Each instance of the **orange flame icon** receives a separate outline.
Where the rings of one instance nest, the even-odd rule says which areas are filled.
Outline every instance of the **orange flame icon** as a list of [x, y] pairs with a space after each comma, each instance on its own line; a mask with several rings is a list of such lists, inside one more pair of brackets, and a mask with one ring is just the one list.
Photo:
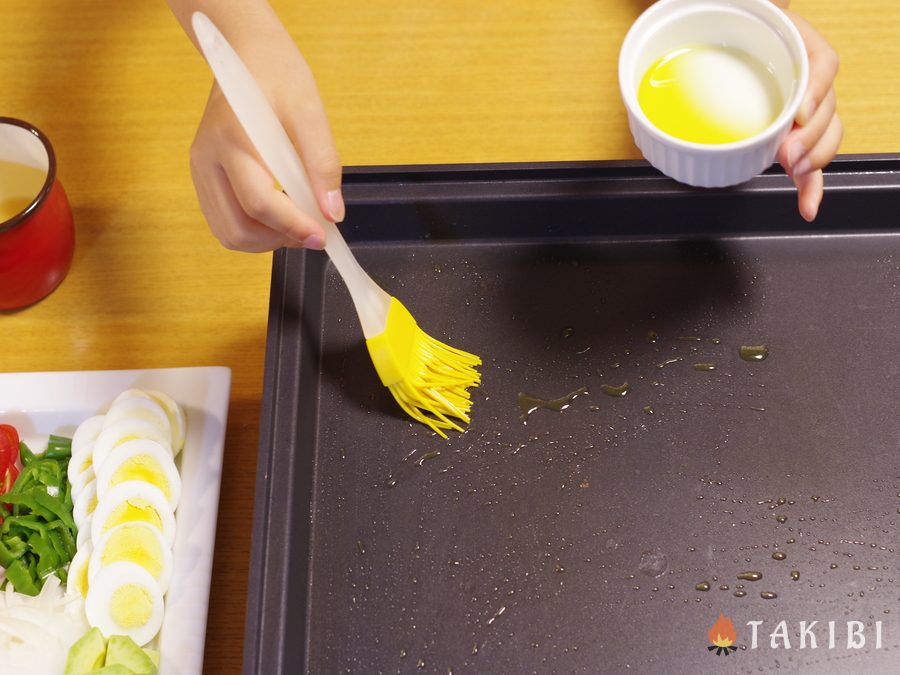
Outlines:
[[731, 620], [720, 613], [719, 618], [708, 631], [708, 637], [712, 645], [708, 646], [709, 651], [715, 651], [720, 655], [728, 655], [730, 652], [738, 650], [734, 644], [737, 639], [736, 631]]

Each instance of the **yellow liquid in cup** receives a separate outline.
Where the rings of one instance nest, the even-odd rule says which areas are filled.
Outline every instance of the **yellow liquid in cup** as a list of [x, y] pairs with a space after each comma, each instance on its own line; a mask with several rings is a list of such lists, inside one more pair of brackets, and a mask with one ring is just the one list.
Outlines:
[[0, 159], [0, 224], [14, 217], [30, 205], [42, 188], [47, 176], [47, 171]]
[[679, 139], [704, 144], [720, 144], [738, 141], [760, 133], [777, 118], [785, 103], [775, 75], [761, 62], [742, 50], [718, 45], [691, 45], [671, 52], [654, 63], [643, 77], [638, 90], [638, 101], [644, 113], [657, 128]]

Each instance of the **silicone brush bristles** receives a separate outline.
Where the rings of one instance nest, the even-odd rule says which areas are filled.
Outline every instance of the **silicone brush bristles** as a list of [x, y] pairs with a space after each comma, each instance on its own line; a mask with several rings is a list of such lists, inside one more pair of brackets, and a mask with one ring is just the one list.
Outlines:
[[482, 364], [480, 358], [440, 342], [418, 329], [416, 344], [418, 369], [388, 388], [400, 405], [411, 417], [428, 426], [440, 436], [447, 438], [446, 429], [452, 429], [461, 432], [465, 430], [450, 418], [457, 418], [467, 425], [470, 421], [469, 413], [472, 403], [468, 388], [479, 385], [481, 377], [475, 366]]
[[392, 297], [385, 331], [367, 342], [372, 359], [382, 381], [388, 388], [402, 409], [414, 419], [426, 425], [443, 438], [448, 438], [444, 430], [452, 429], [463, 433], [464, 429], [454, 418], [467, 425], [470, 421], [469, 414], [472, 404], [468, 389], [480, 384], [481, 377], [475, 366], [482, 364], [479, 357], [436, 340], [420, 329], [410, 314], [400, 302]]

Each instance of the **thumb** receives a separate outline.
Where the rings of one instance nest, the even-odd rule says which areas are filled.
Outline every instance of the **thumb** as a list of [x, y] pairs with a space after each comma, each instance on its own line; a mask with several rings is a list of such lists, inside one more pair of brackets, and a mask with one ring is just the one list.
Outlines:
[[301, 151], [301, 156], [310, 180], [311, 186], [320, 209], [325, 217], [332, 222], [341, 222], [345, 216], [345, 205], [343, 199], [341, 186], [342, 176], [342, 166], [336, 149], [332, 143], [321, 144], [313, 151]]
[[342, 166], [332, 135], [323, 104], [315, 87], [310, 87], [298, 105], [290, 106], [292, 113], [284, 122], [287, 131], [300, 156], [318, 206], [323, 216], [332, 222], [341, 222], [345, 215], [345, 207], [341, 190]]

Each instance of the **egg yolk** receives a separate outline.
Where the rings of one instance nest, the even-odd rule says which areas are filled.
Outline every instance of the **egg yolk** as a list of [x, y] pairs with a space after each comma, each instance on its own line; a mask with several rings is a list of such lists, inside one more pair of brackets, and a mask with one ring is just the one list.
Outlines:
[[89, 585], [88, 578], [88, 565], [84, 564], [76, 572], [75, 587], [82, 597], [86, 597], [87, 595]]
[[82, 462], [79, 469], [78, 474], [82, 473], [92, 467], [93, 462], [92, 459], [92, 455], [88, 455]]
[[127, 434], [129, 435], [124, 435], [116, 440], [112, 447], [114, 448], [119, 446], [129, 441], [142, 439], [141, 435], [133, 434]]
[[153, 600], [149, 592], [144, 587], [130, 582], [119, 587], [111, 595], [109, 607], [111, 617], [118, 625], [126, 629], [136, 628], [144, 625], [152, 618], [153, 606]]
[[162, 521], [160, 516], [156, 509], [149, 501], [138, 498], [132, 498], [125, 501], [112, 510], [104, 526], [104, 532], [120, 524], [130, 522], [145, 522], [156, 527], [162, 531]]
[[138, 480], [150, 483], [159, 488], [168, 499], [171, 495], [171, 489], [164, 471], [156, 459], [149, 455], [143, 455], [137, 454], [122, 463], [113, 473], [110, 479], [110, 487], [128, 480]]
[[158, 579], [162, 572], [162, 555], [158, 538], [145, 527], [125, 525], [110, 535], [100, 555], [100, 559], [103, 566], [116, 562], [133, 562], [143, 567]]
[[776, 119], [784, 104], [780, 88], [774, 75], [768, 67], [751, 55], [733, 47], [706, 45], [692, 45], [671, 52], [654, 63], [646, 72], [639, 86], [638, 101], [647, 118], [661, 131], [686, 141], [708, 144], [718, 144], [735, 142], [762, 132]]

